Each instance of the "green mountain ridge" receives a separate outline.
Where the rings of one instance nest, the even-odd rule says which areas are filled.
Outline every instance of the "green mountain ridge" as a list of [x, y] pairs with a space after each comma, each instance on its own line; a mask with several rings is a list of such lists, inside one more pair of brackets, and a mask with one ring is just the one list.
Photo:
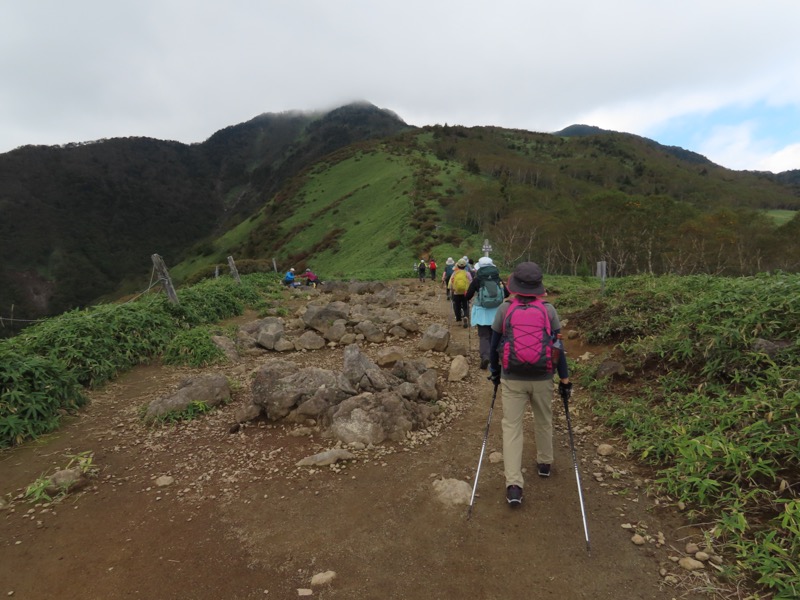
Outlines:
[[[13, 304], [16, 318], [35, 318], [145, 287], [152, 253], [162, 254], [179, 281], [208, 276], [231, 254], [239, 261], [262, 261], [254, 268], [265, 269], [274, 257], [279, 268], [312, 266], [330, 277], [406, 275], [419, 256], [477, 255], [483, 239], [490, 236], [502, 263], [520, 256], [554, 255], [544, 263], [557, 272], [583, 272], [638, 227], [639, 243], [661, 257], [649, 264], [613, 255], [614, 272], [714, 270], [734, 274], [732, 264], [706, 264], [705, 255], [727, 244], [742, 244], [744, 222], [761, 229], [745, 232], [756, 240], [759, 268], [794, 268], [794, 245], [784, 241], [797, 219], [777, 228], [754, 211], [800, 208], [800, 187], [793, 171], [775, 176], [727, 170], [688, 150], [664, 146], [646, 138], [577, 125], [552, 134], [488, 127], [411, 127], [390, 111], [358, 102], [328, 112], [265, 114], [214, 133], [204, 143], [191, 145], [145, 138], [114, 139], [62, 147], [23, 147], [0, 156], [0, 316], [9, 316]], [[662, 219], [664, 228], [711, 232], [692, 239], [703, 246], [701, 261], [666, 255], [671, 242], [648, 226]], [[789, 258], [778, 261], [774, 244], [781, 243]], [[565, 236], [565, 227], [573, 227], [573, 237]], [[591, 227], [608, 220], [603, 230]]]

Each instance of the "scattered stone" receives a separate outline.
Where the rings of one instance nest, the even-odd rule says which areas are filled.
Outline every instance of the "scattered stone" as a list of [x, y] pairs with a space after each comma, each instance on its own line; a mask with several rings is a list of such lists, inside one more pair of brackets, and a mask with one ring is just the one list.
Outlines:
[[686, 544], [685, 549], [686, 554], [691, 555], [693, 555], [700, 551], [698, 544], [691, 542], [690, 542]]
[[252, 421], [259, 417], [262, 411], [262, 407], [252, 402], [237, 408], [234, 413], [234, 418], [237, 424]]
[[73, 468], [60, 470], [49, 477], [49, 482], [45, 491], [51, 496], [60, 493], [68, 493], [76, 491], [86, 486], [89, 481], [85, 473], [78, 466]]
[[302, 459], [296, 463], [296, 466], [325, 466], [336, 463], [340, 460], [351, 460], [357, 458], [352, 453], [344, 449], [332, 449]]
[[634, 534], [631, 538], [631, 542], [634, 544], [638, 546], [644, 545], [646, 542], [645, 538], [639, 534]]
[[451, 363], [448, 377], [448, 381], [462, 381], [469, 373], [469, 366], [467, 360], [464, 356], [459, 355], [455, 357]]
[[697, 570], [704, 569], [704, 564], [696, 559], [689, 557], [682, 557], [678, 562], [679, 566], [688, 571], [693, 571]]
[[293, 437], [306, 437], [312, 435], [313, 431], [310, 427], [299, 427], [289, 431], [289, 435]]
[[314, 586], [329, 584], [331, 582], [335, 579], [337, 575], [335, 571], [330, 570], [324, 572], [318, 573], [313, 576], [311, 580], [311, 585]]
[[164, 487], [169, 486], [173, 484], [175, 480], [172, 476], [162, 475], [155, 480], [155, 485], [159, 487]]
[[213, 343], [221, 349], [222, 349], [228, 361], [235, 362], [239, 360], [239, 355], [236, 349], [235, 342], [231, 339], [225, 336], [212, 336], [211, 339]]
[[433, 487], [438, 499], [443, 503], [449, 506], [462, 505], [468, 505], [471, 497], [471, 487], [466, 481], [455, 479], [441, 479], [433, 482]]
[[784, 340], [774, 341], [767, 340], [760, 338], [756, 338], [751, 345], [753, 352], [766, 354], [769, 358], [773, 358], [782, 351], [792, 345], [792, 343]]
[[614, 447], [609, 444], [604, 443], [598, 446], [596, 451], [598, 455], [603, 456], [609, 456], [614, 454]]
[[699, 551], [693, 556], [699, 561], [704, 562], [708, 561], [710, 557], [709, 554], [703, 551]]
[[362, 334], [366, 340], [372, 343], [381, 343], [385, 341], [385, 334], [376, 324], [369, 320], [358, 323], [355, 327], [354, 330], [358, 333]]
[[467, 344], [455, 340], [451, 338], [450, 342], [448, 343], [446, 351], [449, 356], [459, 356], [457, 355], [466, 356], [468, 353]]
[[313, 591], [312, 589], [302, 588], [298, 588], [297, 590], [298, 596], [309, 596], [313, 595]]
[[596, 379], [603, 379], [609, 377], [621, 376], [626, 374], [625, 366], [621, 362], [610, 360], [605, 360], [598, 368], [596, 372]]
[[295, 341], [294, 345], [297, 350], [317, 350], [325, 347], [326, 340], [318, 334], [312, 331], [306, 331]]
[[256, 335], [256, 343], [260, 346], [268, 350], [274, 350], [276, 342], [284, 336], [284, 325], [282, 321], [277, 319], [271, 321], [265, 322], [258, 331]]
[[489, 456], [489, 459], [490, 463], [495, 464], [501, 462], [504, 460], [502, 452], [494, 451], [496, 452], [492, 452]]
[[290, 340], [284, 337], [283, 337], [275, 342], [274, 349], [277, 352], [284, 352], [291, 351], [295, 350], [295, 344]]
[[201, 402], [209, 407], [213, 407], [230, 400], [231, 392], [227, 377], [220, 373], [212, 373], [189, 378], [182, 383], [174, 394], [156, 399], [149, 404], [144, 417], [145, 423], [153, 423], [157, 418], [172, 412], [178, 412], [186, 410], [190, 405], [196, 402]]
[[424, 351], [429, 350], [433, 350], [441, 352], [445, 351], [450, 340], [450, 335], [449, 331], [446, 327], [439, 324], [433, 324], [428, 327], [419, 343], [419, 349]]
[[395, 365], [399, 361], [404, 359], [404, 355], [401, 349], [395, 346], [391, 346], [380, 349], [377, 355], [375, 361], [379, 367], [390, 367]]

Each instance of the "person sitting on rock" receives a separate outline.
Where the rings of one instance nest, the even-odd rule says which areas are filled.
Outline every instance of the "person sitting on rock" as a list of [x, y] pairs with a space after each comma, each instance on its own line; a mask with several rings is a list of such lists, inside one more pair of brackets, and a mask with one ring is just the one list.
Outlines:
[[296, 281], [295, 274], [295, 268], [290, 268], [286, 273], [284, 278], [282, 282], [285, 286], [294, 288], [299, 287], [300, 284]]
[[306, 279], [306, 285], [309, 286], [316, 287], [320, 282], [317, 275], [309, 268], [307, 268], [302, 276]]

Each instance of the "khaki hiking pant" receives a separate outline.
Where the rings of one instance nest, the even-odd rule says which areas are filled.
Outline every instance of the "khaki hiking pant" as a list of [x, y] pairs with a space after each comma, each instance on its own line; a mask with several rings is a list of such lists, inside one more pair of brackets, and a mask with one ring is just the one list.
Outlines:
[[[522, 473], [523, 433], [523, 419], [527, 404], [530, 403], [534, 417], [534, 430], [538, 463], [552, 464], [553, 460], [552, 400], [553, 396], [553, 383], [551, 378], [543, 381], [525, 380], [510, 380], [501, 378], [503, 415], [502, 422], [504, 467], [506, 486], [515, 485], [525, 487]], [[530, 468], [536, 473], [536, 464], [531, 462]]]

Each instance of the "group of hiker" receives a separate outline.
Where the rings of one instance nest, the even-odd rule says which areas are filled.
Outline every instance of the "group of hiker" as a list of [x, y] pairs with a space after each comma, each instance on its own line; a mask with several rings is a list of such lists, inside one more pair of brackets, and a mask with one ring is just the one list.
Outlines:
[[[282, 281], [283, 285], [288, 287], [295, 288], [299, 287], [304, 284], [298, 281], [298, 278], [295, 274], [295, 270], [292, 266], [286, 273]], [[308, 286], [315, 287], [321, 283], [318, 277], [310, 268], [306, 268], [304, 272], [298, 277], [305, 279], [305, 285]]]
[[[554, 375], [559, 375], [558, 389], [566, 407], [572, 391], [565, 353], [561, 341], [561, 323], [555, 307], [545, 300], [547, 296], [541, 268], [534, 262], [519, 263], [505, 283], [492, 259], [486, 255], [475, 262], [465, 256], [455, 261], [451, 256], [446, 260], [441, 279], [456, 320], [465, 328], [476, 327], [479, 341], [480, 369], [489, 371], [496, 393], [500, 388], [503, 408], [502, 426], [504, 471], [507, 503], [514, 508], [522, 503], [524, 482], [522, 463], [523, 437], [523, 420], [527, 404], [531, 405], [534, 417], [534, 433], [536, 444], [536, 472], [540, 478], [550, 477], [553, 460], [552, 392]], [[434, 283], [437, 278], [437, 264], [431, 256], [427, 264], [423, 258], [414, 266], [421, 283], [426, 281], [426, 271]], [[289, 287], [300, 287], [294, 268], [289, 268], [282, 283]], [[308, 267], [299, 278], [305, 279], [305, 285], [316, 286], [321, 281]]]
[[419, 263], [415, 263], [414, 269], [418, 273], [419, 281], [423, 283], [426, 279], [426, 271], [430, 271], [430, 277], [432, 281], [436, 281], [437, 265], [434, 258], [431, 256], [427, 265], [423, 257], [420, 259]]
[[442, 281], [452, 305], [456, 322], [477, 328], [481, 369], [490, 369], [490, 379], [502, 392], [503, 415], [502, 422], [504, 469], [507, 502], [512, 508], [522, 503], [524, 480], [522, 471], [523, 421], [527, 403], [531, 405], [534, 417], [534, 433], [537, 451], [536, 470], [540, 478], [550, 477], [553, 460], [552, 394], [554, 373], [559, 376], [559, 391], [565, 403], [570, 399], [572, 387], [560, 334], [561, 324], [555, 307], [545, 300], [548, 291], [544, 288], [542, 269], [535, 263], [526, 261], [516, 266], [506, 285], [500, 276], [499, 270], [490, 257], [484, 256], [474, 263], [465, 256], [455, 261], [451, 257], [446, 260]]

